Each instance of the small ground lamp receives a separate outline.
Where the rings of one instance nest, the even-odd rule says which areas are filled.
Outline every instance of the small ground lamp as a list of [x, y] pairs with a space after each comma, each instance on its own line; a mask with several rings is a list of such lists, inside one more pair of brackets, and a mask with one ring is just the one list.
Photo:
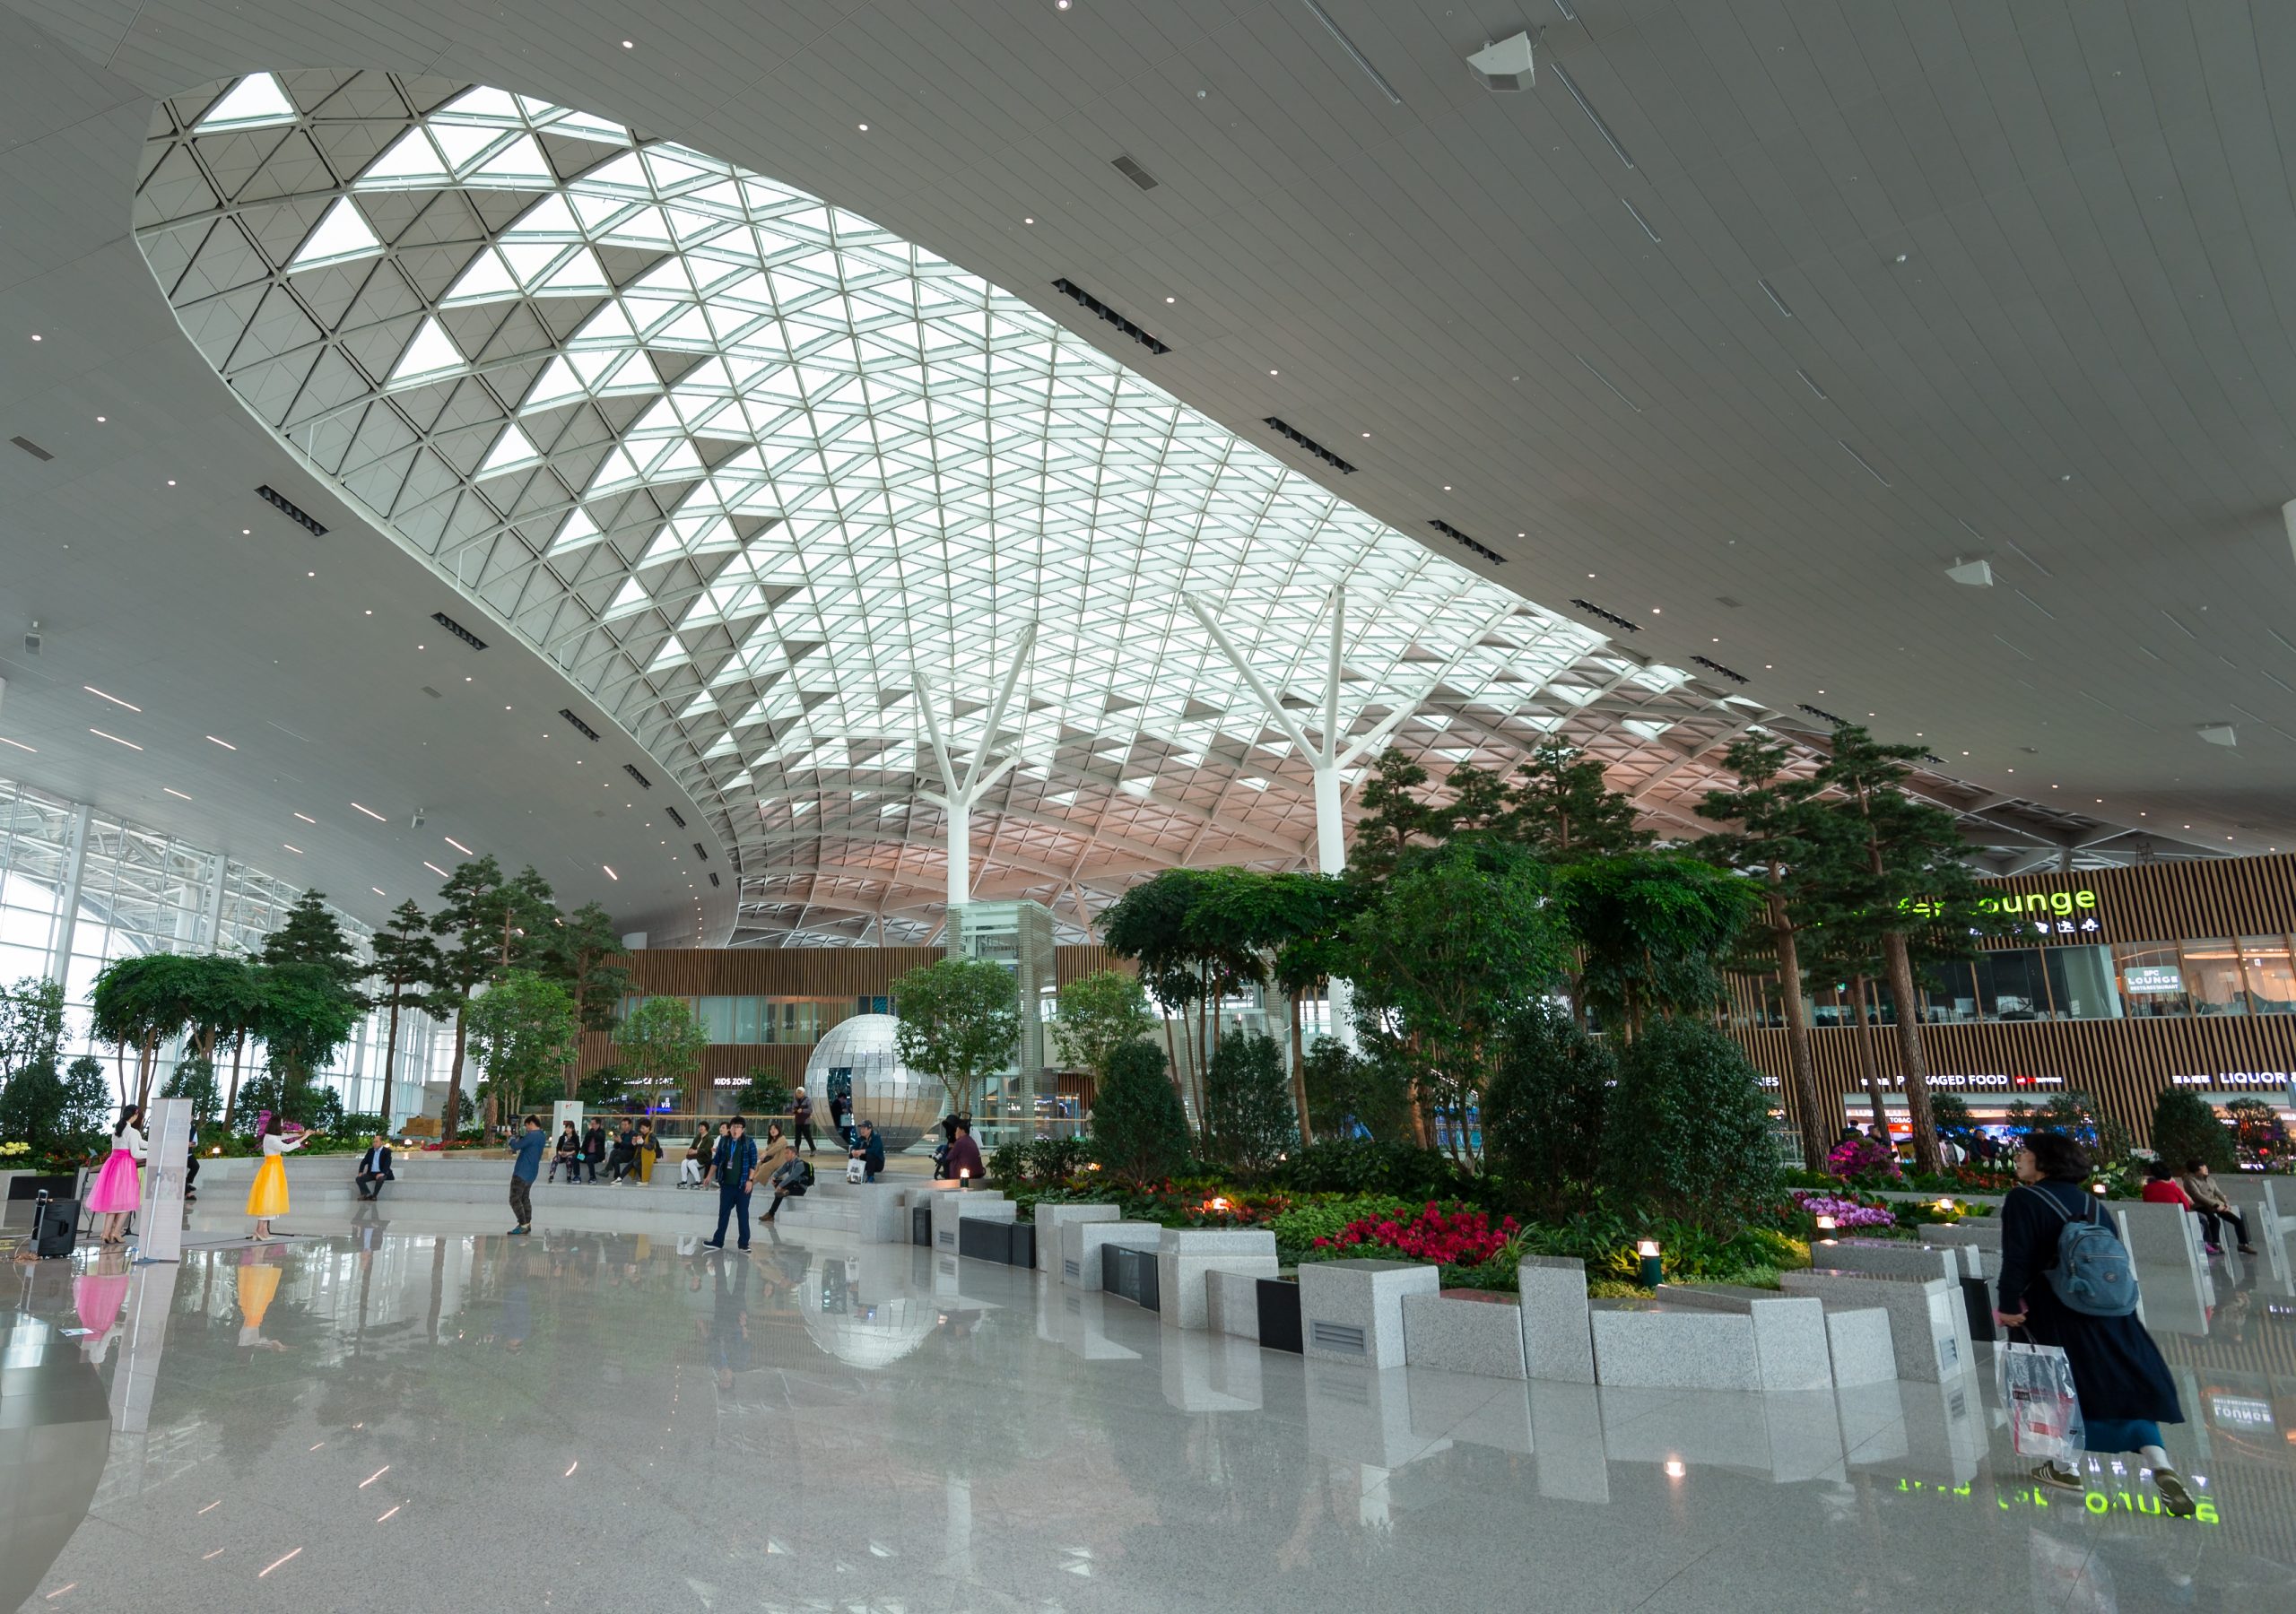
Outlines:
[[1818, 1214], [1815, 1219], [1816, 1228], [1820, 1236], [1819, 1242], [1824, 1245], [1831, 1245], [1837, 1242], [1834, 1236], [1837, 1226], [1836, 1217], [1830, 1214]]
[[969, 1167], [960, 1168], [961, 1191], [969, 1190], [970, 1171]]
[[1663, 1282], [1663, 1270], [1660, 1245], [1657, 1240], [1644, 1239], [1638, 1242], [1637, 1251], [1639, 1261], [1640, 1287], [1656, 1289]]

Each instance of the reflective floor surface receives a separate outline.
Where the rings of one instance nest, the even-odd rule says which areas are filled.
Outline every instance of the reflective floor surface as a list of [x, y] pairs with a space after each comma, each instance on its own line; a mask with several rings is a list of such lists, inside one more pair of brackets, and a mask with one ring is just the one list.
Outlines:
[[2087, 1499], [2033, 1493], [2010, 1454], [1989, 1382], [1787, 1396], [1616, 1391], [1332, 1367], [1161, 1325], [1155, 1315], [1014, 1270], [815, 1234], [717, 1255], [659, 1237], [548, 1229], [521, 1240], [443, 1214], [306, 1223], [290, 1242], [187, 1249], [180, 1264], [130, 1268], [117, 1255], [15, 1267], [0, 1316], [0, 1609], [485, 1610], [517, 1608], [956, 1610], [2296, 1610], [2296, 1301], [2271, 1271], [2222, 1274], [2186, 1315], [2164, 1294], [2152, 1304], [2191, 1419], [2170, 1438], [2205, 1504], [2191, 1523], [2161, 1515], [2148, 1484], [2100, 1461]]

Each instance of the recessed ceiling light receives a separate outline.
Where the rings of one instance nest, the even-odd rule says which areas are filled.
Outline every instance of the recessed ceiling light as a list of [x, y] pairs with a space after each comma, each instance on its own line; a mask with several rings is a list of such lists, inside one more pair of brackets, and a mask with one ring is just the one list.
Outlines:
[[164, 793], [187, 801], [193, 800], [187, 794], [173, 788], [162, 786]]
[[505, 708], [506, 712], [511, 711], [513, 709], [511, 706], [506, 705]]
[[316, 575], [315, 569], [312, 571], [307, 571], [307, 577], [315, 578]]
[[602, 867], [611, 879], [619, 881], [619, 876], [610, 866], [602, 864]]
[[[1652, 615], [1662, 614], [1662, 608], [1652, 607]], [[1824, 693], [1822, 690], [1820, 692]]]
[[215, 736], [209, 734], [204, 736], [209, 742], [216, 744], [227, 750], [236, 751], [236, 746]]
[[1023, 221], [1025, 225], [1033, 225], [1036, 221], [1033, 217], [1024, 217]]
[[242, 528], [242, 535], [251, 535], [251, 529]]
[[1443, 490], [1448, 491], [1452, 490], [1452, 485], [1448, 484], [1442, 485]]
[[466, 855], [474, 855], [470, 848], [451, 837], [442, 837], [446, 843]]
[[420, 644], [417, 645], [418, 651], [422, 651], [427, 649], [427, 646]]
[[106, 423], [108, 418], [102, 415], [99, 415], [95, 417], [96, 423]]
[[1366, 430], [1361, 434], [1363, 438], [1367, 439], [1370, 438], [1371, 434]]
[[1272, 368], [1268, 372], [1271, 377], [1279, 375], [1279, 370]]
[[620, 42], [623, 49], [634, 49], [634, 41], [625, 39]]
[[1167, 296], [1164, 300], [1169, 305], [1176, 303], [1176, 298], [1171, 296]]
[[91, 727], [89, 732], [133, 750], [143, 751], [143, 747], [104, 731]]
[[364, 805], [354, 801], [351, 804], [358, 811], [367, 816], [378, 821], [387, 821], [384, 815], [363, 806]]
[[307, 823], [316, 825], [316, 820], [300, 811], [294, 811], [291, 815]]
[[299, 855], [304, 855], [301, 849], [288, 843], [282, 843], [285, 849]]
[[167, 479], [166, 486], [173, 487], [178, 484], [174, 479]]
[[865, 122], [857, 124], [857, 128], [861, 132], [868, 132], [869, 126]]
[[369, 609], [364, 612], [364, 615], [370, 616], [374, 613], [371, 609]]
[[379, 888], [376, 888], [370, 887], [370, 890], [378, 897], [387, 895]]
[[10, 739], [0, 737], [0, 744], [5, 744], [31, 754], [38, 754], [35, 748]]
[[30, 335], [30, 340], [36, 343], [43, 340], [42, 336], [37, 333]]
[[118, 698], [114, 697], [92, 686], [83, 685], [84, 690], [126, 709], [140, 713], [143, 708]]
[[448, 872], [425, 859], [422, 865], [442, 878], [448, 878]]

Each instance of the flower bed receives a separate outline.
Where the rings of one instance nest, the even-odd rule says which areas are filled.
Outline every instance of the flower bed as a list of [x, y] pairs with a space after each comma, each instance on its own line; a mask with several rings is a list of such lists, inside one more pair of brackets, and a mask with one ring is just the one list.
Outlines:
[[1822, 1216], [1832, 1216], [1836, 1231], [1895, 1228], [1899, 1221], [1894, 1210], [1841, 1194], [1799, 1189], [1792, 1191], [1798, 1209], [1813, 1219]]

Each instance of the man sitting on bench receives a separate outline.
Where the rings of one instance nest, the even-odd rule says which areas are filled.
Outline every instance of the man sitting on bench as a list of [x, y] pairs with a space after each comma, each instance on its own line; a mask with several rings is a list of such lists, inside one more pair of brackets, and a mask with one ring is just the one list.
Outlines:
[[353, 1180], [362, 1202], [378, 1200], [381, 1184], [396, 1177], [392, 1167], [392, 1151], [384, 1134], [374, 1134], [370, 1149], [361, 1157]]

